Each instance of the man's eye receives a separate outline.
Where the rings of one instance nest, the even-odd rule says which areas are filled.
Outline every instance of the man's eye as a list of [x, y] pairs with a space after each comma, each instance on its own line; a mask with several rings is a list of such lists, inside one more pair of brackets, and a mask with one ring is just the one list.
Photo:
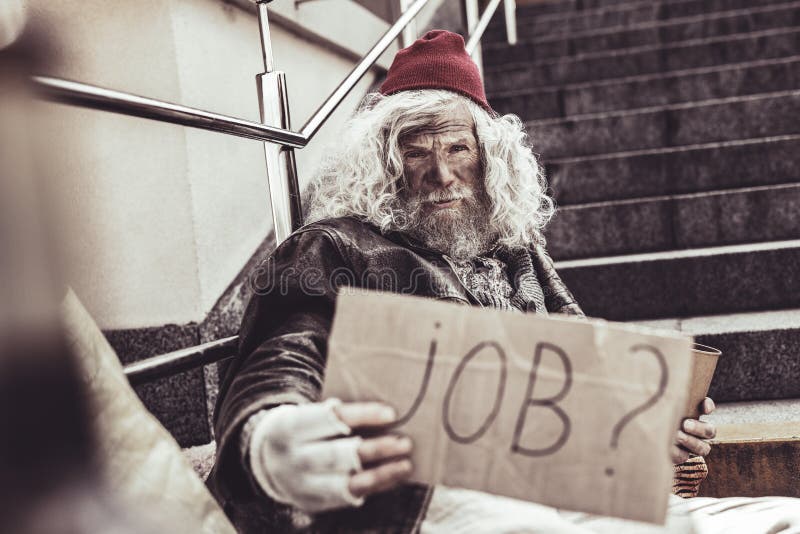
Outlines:
[[425, 155], [426, 154], [420, 151], [411, 151], [406, 153], [405, 152], [405, 157], [410, 158], [417, 158], [424, 157]]
[[460, 144], [458, 145], [453, 145], [451, 148], [451, 152], [458, 152], [468, 150], [470, 149], [466, 145]]

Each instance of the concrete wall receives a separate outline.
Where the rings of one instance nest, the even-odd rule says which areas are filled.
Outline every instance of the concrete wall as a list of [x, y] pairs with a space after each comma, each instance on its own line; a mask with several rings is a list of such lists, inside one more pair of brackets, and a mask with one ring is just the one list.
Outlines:
[[[52, 162], [59, 174], [51, 190], [62, 202], [59, 218], [71, 284], [103, 329], [126, 329], [201, 321], [269, 232], [271, 225], [262, 145], [256, 141], [48, 103], [52, 113]], [[258, 121], [255, 74], [263, 70], [256, 19], [252, 10], [218, 0], [81, 0], [54, 2], [28, 0], [30, 18], [44, 29], [59, 53], [46, 73]], [[272, 30], [276, 67], [287, 72], [293, 126], [298, 129], [352, 68], [354, 60], [385, 31], [387, 24], [359, 5], [345, 1], [310, 2], [296, 8], [291, 0], [271, 3], [275, 15]], [[300, 180], [306, 179], [326, 145], [375, 79], [369, 73], [308, 147], [297, 153]], [[342, 32], [345, 20], [358, 31]]]

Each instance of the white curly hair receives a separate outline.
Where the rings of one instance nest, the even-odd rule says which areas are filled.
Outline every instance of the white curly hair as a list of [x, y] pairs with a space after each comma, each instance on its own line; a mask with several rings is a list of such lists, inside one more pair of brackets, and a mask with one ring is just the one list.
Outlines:
[[545, 243], [542, 230], [555, 212], [553, 200], [547, 195], [543, 168], [532, 151], [524, 125], [518, 117], [511, 114], [500, 116], [491, 114], [468, 98], [447, 90], [412, 90], [385, 96], [377, 92], [368, 95], [361, 107], [347, 123], [312, 178], [305, 195], [306, 223], [334, 217], [351, 216], [375, 225], [384, 233], [402, 228], [404, 223], [398, 215], [395, 200], [402, 185], [403, 164], [399, 141], [403, 135], [447, 116], [456, 106], [465, 105], [473, 117], [484, 175], [483, 185], [491, 204], [488, 226], [500, 244], [514, 247]]

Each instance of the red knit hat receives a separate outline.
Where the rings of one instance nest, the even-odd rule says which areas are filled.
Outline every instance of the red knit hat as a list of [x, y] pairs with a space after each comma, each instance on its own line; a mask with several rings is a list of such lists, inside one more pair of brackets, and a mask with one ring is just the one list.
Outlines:
[[388, 95], [407, 90], [426, 89], [441, 89], [453, 91], [468, 97], [491, 113], [492, 109], [487, 102], [483, 85], [477, 65], [466, 52], [464, 40], [461, 35], [444, 30], [431, 30], [408, 47], [398, 51], [388, 72], [386, 79], [380, 88], [381, 94]]

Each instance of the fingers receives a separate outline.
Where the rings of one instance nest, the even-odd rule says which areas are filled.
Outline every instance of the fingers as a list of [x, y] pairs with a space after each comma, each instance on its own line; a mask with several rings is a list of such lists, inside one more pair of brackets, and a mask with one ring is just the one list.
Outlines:
[[692, 453], [702, 456], [709, 454], [711, 447], [708, 443], [698, 438], [679, 430], [677, 434], [677, 444]]
[[379, 426], [387, 425], [395, 421], [397, 416], [395, 410], [386, 404], [375, 402], [356, 402], [352, 403], [343, 403], [335, 407], [334, 410], [339, 419], [352, 429], [360, 427]]
[[[406, 479], [411, 471], [411, 463], [406, 456], [411, 453], [412, 445], [410, 438], [392, 435], [385, 435], [376, 438], [364, 439], [359, 437], [330, 440], [303, 445], [298, 452], [288, 460], [287, 467], [296, 476], [302, 474], [311, 489], [303, 498], [307, 500], [317, 495], [341, 495], [341, 491], [335, 489], [340, 482], [346, 490], [344, 494], [350, 504], [357, 505], [367, 495], [392, 488]], [[327, 506], [330, 499], [319, 505], [307, 502], [307, 507]], [[365, 470], [361, 472], [362, 466], [370, 466]]]
[[678, 464], [688, 461], [690, 457], [690, 453], [689, 452], [674, 444], [671, 447], [670, 455], [673, 463]]
[[[324, 402], [296, 405], [283, 405], [260, 413], [250, 437], [249, 449], [252, 474], [264, 491], [277, 501], [289, 504], [306, 511], [313, 512], [348, 506], [359, 506], [366, 495], [392, 488], [408, 478], [413, 468], [408, 456], [413, 448], [408, 438], [383, 433], [387, 429], [379, 428], [396, 420], [396, 414], [389, 406], [378, 403], [342, 403], [334, 398]], [[368, 438], [352, 434], [352, 428], [374, 427], [380, 435]]]
[[396, 412], [387, 405], [375, 402], [357, 403], [342, 403], [334, 398], [324, 402], [296, 406], [284, 405], [271, 410], [283, 417], [274, 417], [274, 423], [270, 433], [274, 441], [284, 443], [289, 441], [300, 442], [310, 442], [337, 436], [345, 436], [351, 434], [351, 430], [359, 427], [382, 426], [396, 421]]
[[410, 476], [412, 469], [411, 461], [407, 459], [397, 461], [389, 462], [353, 475], [350, 479], [348, 487], [353, 496], [358, 498], [378, 492], [388, 490], [398, 485]]
[[701, 404], [700, 409], [701, 413], [705, 415], [711, 414], [715, 409], [715, 405], [714, 401], [710, 398], [706, 397]]
[[690, 419], [686, 419], [683, 423], [683, 430], [688, 434], [705, 439], [713, 439], [716, 434], [716, 429], [713, 423]]
[[378, 462], [393, 458], [409, 455], [412, 449], [412, 443], [410, 438], [391, 435], [364, 440], [359, 447], [358, 454], [362, 465]]
[[683, 426], [686, 431], [678, 430], [676, 437], [676, 441], [671, 448], [671, 456], [674, 464], [682, 463], [688, 460], [692, 454], [703, 456], [709, 455], [711, 449], [711, 445], [699, 438], [712, 439], [715, 435], [715, 428], [713, 424], [690, 419], [683, 421]]
[[413, 448], [410, 438], [392, 435], [386, 435], [375, 438], [365, 439], [358, 437], [343, 438], [315, 442], [299, 445], [286, 460], [299, 472], [332, 473], [351, 473], [362, 470], [362, 466], [408, 456]]

